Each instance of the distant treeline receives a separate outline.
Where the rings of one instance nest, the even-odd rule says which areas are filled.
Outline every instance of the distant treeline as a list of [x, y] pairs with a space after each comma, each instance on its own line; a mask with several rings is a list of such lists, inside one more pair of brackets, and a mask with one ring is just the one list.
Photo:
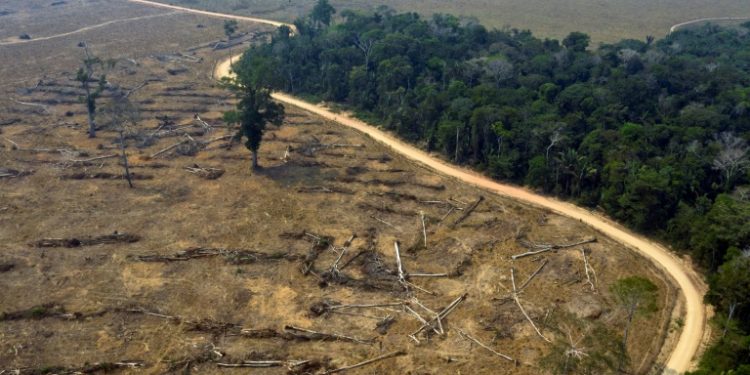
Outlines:
[[592, 207], [600, 207], [610, 215], [637, 230], [666, 240], [679, 251], [687, 251], [706, 273], [712, 289], [706, 299], [717, 306], [717, 326], [727, 333], [705, 354], [699, 375], [731, 370], [750, 371], [750, 155], [747, 144], [750, 133], [750, 23], [732, 29], [709, 25], [676, 32], [661, 40], [625, 40], [590, 50], [588, 35], [573, 32], [562, 41], [535, 38], [530, 31], [491, 29], [444, 14], [425, 19], [414, 13], [397, 14], [387, 9], [368, 14], [343, 11], [336, 23], [331, 21], [331, 9], [320, 9], [296, 23], [298, 34], [282, 26], [269, 44], [259, 45], [247, 52], [238, 68], [274, 72], [265, 78], [271, 87], [304, 97], [343, 104], [367, 120], [379, 124], [427, 150], [439, 151], [454, 162], [471, 166], [501, 180], [522, 184]]

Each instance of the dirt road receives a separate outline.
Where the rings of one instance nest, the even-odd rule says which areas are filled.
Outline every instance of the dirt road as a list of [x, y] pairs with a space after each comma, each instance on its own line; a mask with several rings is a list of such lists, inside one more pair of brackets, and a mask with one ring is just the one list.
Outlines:
[[[667, 371], [682, 373], [692, 368], [693, 360], [703, 341], [706, 321], [706, 308], [703, 304], [702, 297], [706, 289], [701, 277], [666, 248], [626, 229], [616, 223], [574, 205], [535, 194], [525, 189], [496, 182], [475, 172], [451, 165], [416, 148], [375, 127], [343, 113], [334, 113], [323, 106], [308, 103], [294, 97], [281, 93], [276, 93], [272, 96], [281, 102], [304, 109], [327, 119], [355, 129], [388, 146], [399, 153], [434, 170], [462, 181], [498, 194], [551, 210], [589, 225], [609, 237], [627, 246], [644, 255], [671, 276], [678, 285], [685, 300], [685, 312], [683, 329], [671, 355], [666, 363]], [[245, 17], [226, 15], [155, 3], [144, 0], [128, 0], [130, 1], [213, 16], [277, 25], [282, 23]], [[214, 76], [219, 77], [229, 76], [231, 72], [230, 58], [217, 65]], [[232, 61], [236, 61], [239, 56], [235, 56]]]
[[678, 30], [678, 29], [691, 24], [707, 22], [714, 21], [737, 21], [750, 20], [750, 17], [713, 17], [711, 18], [704, 18], [692, 20], [676, 24], [670, 27], [669, 34], [673, 33]]
[[25, 40], [23, 39], [14, 40], [7, 42], [0, 42], [0, 46], [12, 45], [30, 43], [41, 41], [54, 39], [68, 36], [100, 28], [114, 24], [121, 23], [143, 20], [154, 18], [169, 16], [176, 14], [178, 12], [170, 12], [159, 14], [113, 20], [94, 25], [88, 26], [72, 31], [53, 35], [44, 37], [36, 37], [32, 39]]

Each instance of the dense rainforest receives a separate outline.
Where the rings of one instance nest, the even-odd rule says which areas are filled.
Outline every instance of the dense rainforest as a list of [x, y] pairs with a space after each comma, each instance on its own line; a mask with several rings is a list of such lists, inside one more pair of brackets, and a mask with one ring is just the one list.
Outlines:
[[253, 47], [236, 68], [263, 71], [270, 86], [302, 97], [336, 103], [430, 151], [442, 153], [449, 160], [476, 168], [499, 180], [521, 184], [603, 211], [634, 229], [670, 242], [676, 251], [687, 252], [706, 273], [711, 289], [705, 299], [717, 307], [715, 323], [722, 334], [703, 357], [698, 374], [721, 373], [750, 374], [750, 127], [750, 23], [730, 28], [709, 25], [676, 32], [663, 39], [626, 40], [592, 49], [587, 34], [572, 33], [561, 41], [536, 38], [531, 32], [513, 29], [489, 30], [475, 22], [442, 14], [426, 20], [414, 13], [397, 14], [386, 8], [368, 14], [344, 11], [334, 19], [335, 10], [322, 0], [310, 16], [296, 22], [298, 33], [281, 26], [270, 43]]

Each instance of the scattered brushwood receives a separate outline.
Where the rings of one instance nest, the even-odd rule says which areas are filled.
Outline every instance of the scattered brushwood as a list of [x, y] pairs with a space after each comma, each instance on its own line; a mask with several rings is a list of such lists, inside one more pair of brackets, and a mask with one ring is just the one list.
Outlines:
[[301, 256], [286, 252], [264, 253], [250, 250], [218, 248], [212, 248], [194, 247], [169, 255], [158, 255], [160, 254], [135, 256], [134, 259], [143, 262], [176, 262], [220, 256], [225, 258], [227, 264], [238, 265], [281, 260], [294, 261], [299, 260]]
[[61, 305], [50, 303], [35, 306], [28, 309], [11, 312], [0, 313], [0, 321], [34, 320], [39, 320], [47, 318], [55, 318], [65, 320], [83, 320], [88, 318], [102, 316], [108, 312], [107, 309], [89, 313], [77, 312], [69, 312]]
[[[86, 374], [109, 373], [127, 369], [131, 370], [145, 366], [142, 361], [125, 360], [118, 362], [104, 362], [91, 364], [87, 364], [81, 367], [71, 368], [59, 366], [48, 366], [41, 368], [24, 368], [8, 370], [8, 374], [19, 375], [75, 375]], [[0, 371], [1, 375], [6, 371]]]
[[240, 325], [226, 322], [222, 322], [209, 319], [204, 319], [197, 321], [189, 321], [185, 323], [184, 330], [188, 332], [194, 332], [209, 333], [217, 337], [229, 334], [236, 334], [240, 332], [242, 328]]
[[18, 178], [30, 175], [34, 173], [34, 171], [22, 171], [6, 168], [0, 168], [0, 179], [5, 178]]
[[525, 248], [529, 249], [529, 251], [521, 254], [514, 255], [511, 257], [513, 260], [550, 251], [555, 250], [565, 249], [589, 243], [593, 243], [597, 241], [597, 237], [589, 237], [577, 242], [565, 244], [559, 244], [537, 243], [532, 242], [525, 240], [518, 240], [518, 243]]
[[283, 331], [278, 331], [270, 328], [262, 329], [243, 329], [236, 335], [242, 337], [254, 339], [267, 339], [276, 338], [288, 341], [340, 341], [364, 344], [372, 344], [375, 340], [372, 338], [364, 339], [333, 333], [326, 333], [289, 325], [285, 325]]
[[354, 191], [347, 189], [331, 185], [327, 186], [304, 186], [297, 189], [297, 192], [302, 193], [323, 193], [332, 194], [336, 193], [338, 194], [353, 195]]
[[[94, 179], [115, 180], [119, 180], [126, 179], [126, 176], [122, 174], [116, 174], [105, 172], [98, 172], [94, 173], [90, 172], [79, 172], [75, 173], [61, 176], [62, 179], [69, 180], [79, 180]], [[154, 176], [148, 175], [139, 174], [132, 172], [129, 177], [133, 180], [152, 180]]]
[[214, 180], [219, 178], [225, 173], [224, 169], [205, 167], [201, 167], [197, 164], [193, 164], [192, 166], [185, 167], [184, 169], [188, 172], [198, 176], [204, 179], [210, 180]]
[[467, 208], [463, 210], [462, 215], [455, 221], [451, 224], [451, 228], [455, 228], [457, 226], [467, 218], [471, 215], [471, 214], [484, 199], [484, 197], [480, 196], [477, 200], [468, 207]]
[[114, 232], [113, 234], [99, 236], [97, 237], [71, 238], [62, 238], [42, 239], [28, 245], [39, 248], [52, 247], [59, 247], [72, 248], [97, 245], [102, 244], [129, 243], [133, 243], [137, 242], [141, 239], [140, 236], [131, 234]]
[[0, 273], [3, 273], [8, 272], [14, 269], [16, 265], [13, 263], [0, 263]]
[[417, 214], [417, 212], [409, 210], [403, 210], [394, 208], [387, 206], [384, 202], [380, 205], [376, 205], [371, 203], [365, 202], [361, 202], [357, 204], [358, 209], [359, 208], [366, 211], [374, 211], [386, 214], [393, 214], [403, 216], [413, 216]]

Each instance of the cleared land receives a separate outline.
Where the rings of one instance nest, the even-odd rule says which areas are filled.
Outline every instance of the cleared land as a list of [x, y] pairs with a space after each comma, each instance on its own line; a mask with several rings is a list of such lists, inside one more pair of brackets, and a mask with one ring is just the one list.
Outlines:
[[[640, 0], [624, 0], [603, 2], [594, 0], [463, 0], [457, 1], [435, 0], [411, 1], [395, 0], [353, 1], [331, 0], [332, 4], [340, 10], [347, 9], [373, 10], [384, 4], [399, 11], [414, 11], [428, 15], [435, 13], [450, 13], [458, 16], [475, 18], [485, 25], [498, 28], [509, 27], [520, 29], [530, 29], [536, 34], [547, 37], [561, 38], [573, 31], [580, 31], [590, 34], [594, 42], [614, 42], [624, 38], [644, 39], [649, 35], [661, 37], [667, 34], [672, 25], [690, 20], [709, 17], [745, 16], [750, 18], [750, 4], [743, 0], [666, 0], [662, 1]], [[307, 14], [314, 4], [315, 0], [294, 0], [281, 2], [270, 0], [176, 0], [169, 3], [237, 14], [251, 15], [283, 21], [292, 21], [297, 17]]]
[[[117, 44], [91, 45], [101, 57], [132, 55], [135, 63], [122, 60], [109, 79], [129, 91], [147, 83], [130, 96], [141, 109], [141, 131], [132, 134], [128, 149], [137, 177], [135, 190], [127, 189], [117, 158], [96, 159], [116, 153], [115, 133], [104, 130], [96, 140], [86, 139], [83, 107], [77, 100], [80, 93], [70, 74], [80, 54], [69, 37], [53, 40], [63, 69], [36, 60], [43, 72], [29, 82], [4, 87], [9, 99], [0, 113], [0, 165], [10, 177], [0, 178], [0, 294], [5, 321], [0, 322], [0, 369], [59, 367], [75, 368], [94, 362], [142, 361], [149, 373], [192, 368], [197, 373], [226, 373], [215, 362], [280, 359], [319, 360], [335, 368], [403, 349], [408, 354], [365, 367], [363, 373], [402, 371], [536, 374], [551, 346], [538, 336], [508, 295], [513, 267], [517, 280], [525, 280], [547, 262], [520, 297], [527, 314], [552, 341], [587, 335], [589, 326], [605, 326], [619, 332], [625, 319], [607, 287], [620, 277], [639, 274], [659, 285], [658, 311], [636, 321], [629, 346], [634, 368], [645, 372], [658, 357], [662, 339], [678, 328], [670, 316], [676, 300], [674, 287], [646, 260], [578, 222], [478, 190], [410, 163], [359, 133], [292, 108], [284, 127], [271, 129], [261, 150], [262, 171], [250, 176], [248, 152], [240, 146], [226, 148], [225, 140], [203, 143], [227, 135], [219, 114], [231, 106], [226, 94], [208, 78], [213, 66], [227, 52], [179, 47], [209, 43], [222, 35], [217, 25], [212, 34], [163, 34], [134, 53]], [[404, 301], [392, 244], [399, 239], [404, 270], [411, 273], [448, 273], [450, 277], [412, 278], [413, 283], [438, 295], [415, 294], [423, 304], [439, 310], [464, 293], [469, 295], [444, 321], [447, 333], [415, 345], [409, 337], [421, 324], [399, 306], [334, 312], [324, 306]], [[585, 245], [589, 264], [596, 270], [595, 293], [587, 282], [581, 246], [512, 261], [509, 256], [527, 251], [526, 242], [562, 244], [597, 236], [599, 241]], [[285, 325], [365, 339], [375, 338], [375, 343], [291, 339]], [[459, 336], [455, 327], [519, 361], [517, 367]], [[325, 277], [352, 233], [356, 236], [341, 259], [339, 278]], [[225, 171], [216, 180], [192, 172], [196, 165]], [[123, 31], [123, 40], [154, 31], [131, 28]], [[375, 325], [389, 315], [396, 321], [381, 334]], [[462, 220], [479, 196], [487, 198]], [[161, 150], [182, 141], [184, 145], [153, 157]], [[425, 214], [426, 248], [420, 212]], [[208, 127], [192, 119], [198, 113]], [[169, 115], [174, 124], [166, 124], [162, 116]]]

